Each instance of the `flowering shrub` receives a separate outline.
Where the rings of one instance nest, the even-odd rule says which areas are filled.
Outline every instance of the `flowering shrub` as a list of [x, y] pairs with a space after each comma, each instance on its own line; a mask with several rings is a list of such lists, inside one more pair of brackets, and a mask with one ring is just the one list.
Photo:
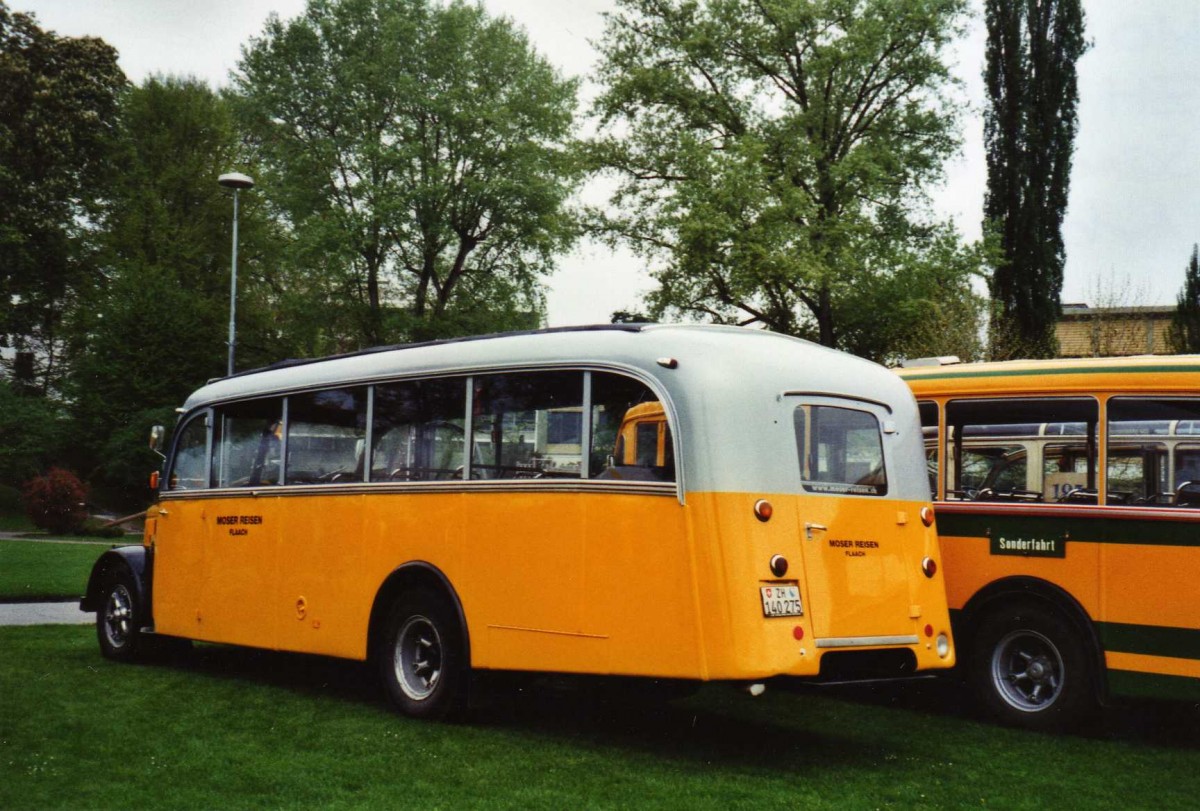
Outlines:
[[73, 533], [81, 527], [87, 517], [85, 504], [87, 489], [75, 474], [61, 468], [52, 468], [44, 475], [38, 476], [27, 482], [23, 490], [22, 498], [28, 518], [38, 527], [54, 533]]

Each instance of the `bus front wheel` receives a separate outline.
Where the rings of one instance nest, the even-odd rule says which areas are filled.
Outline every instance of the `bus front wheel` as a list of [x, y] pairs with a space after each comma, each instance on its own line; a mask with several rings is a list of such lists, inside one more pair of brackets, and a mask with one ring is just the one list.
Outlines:
[[980, 623], [971, 660], [970, 677], [975, 691], [986, 710], [1002, 723], [1038, 730], [1069, 729], [1082, 721], [1094, 704], [1093, 673], [1081, 636], [1065, 619], [1047, 607], [1032, 603], [1021, 603], [989, 613]]
[[466, 664], [464, 660], [462, 634], [457, 618], [445, 599], [423, 588], [401, 595], [392, 606], [385, 628], [384, 642], [379, 657], [381, 675], [389, 700], [407, 716], [429, 719], [450, 718], [460, 713], [465, 705]]
[[127, 662], [136, 660], [140, 654], [143, 642], [140, 631], [142, 613], [135, 584], [132, 575], [126, 571], [119, 571], [109, 576], [105, 583], [102, 601], [97, 612], [97, 636], [102, 655], [110, 660]]

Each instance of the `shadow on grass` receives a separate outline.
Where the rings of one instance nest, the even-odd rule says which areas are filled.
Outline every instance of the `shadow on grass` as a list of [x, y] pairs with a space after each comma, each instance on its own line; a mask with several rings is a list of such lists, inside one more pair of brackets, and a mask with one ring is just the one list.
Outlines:
[[[473, 695], [480, 700], [471, 713], [467, 726], [617, 746], [703, 764], [716, 761], [754, 766], [767, 762], [804, 771], [818, 766], [878, 765], [891, 744], [881, 731], [847, 727], [843, 716], [862, 719], [839, 704], [881, 708], [870, 720], [902, 736], [911, 733], [914, 714], [964, 723], [980, 722], [968, 692], [956, 679], [946, 677], [897, 683], [816, 687], [796, 681], [774, 682], [768, 699], [753, 699], [725, 685], [706, 685], [696, 697], [670, 702], [646, 689], [643, 681], [489, 674], [475, 680]], [[219, 679], [270, 685], [314, 697], [377, 707], [380, 712], [389, 712], [374, 667], [362, 662], [226, 646], [197, 645], [191, 653], [159, 665]], [[1179, 749], [1200, 749], [1196, 731], [1200, 710], [1191, 704], [1139, 701], [1104, 708], [1093, 725], [1076, 735], [1092, 739], [1132, 742]]]
[[[1089, 739], [1133, 742], [1182, 749], [1200, 749], [1200, 704], [1146, 699], [1121, 699], [1099, 709], [1093, 720], [1077, 730], [1060, 734]], [[797, 681], [789, 684], [787, 688], [800, 695], [818, 692], [840, 700], [867, 705], [892, 707], [932, 715], [991, 723], [978, 709], [969, 689], [961, 680], [950, 674], [932, 678], [903, 682], [820, 687]]]
[[[689, 763], [695, 769], [717, 761], [753, 767], [790, 767], [803, 771], [827, 765], [875, 765], [883, 758], [884, 748], [826, 729], [810, 717], [800, 729], [794, 721], [799, 713], [794, 696], [775, 696], [775, 716], [758, 701], [725, 685], [707, 685], [692, 699], [669, 701], [647, 689], [644, 680], [597, 680], [588, 678], [486, 673], [472, 682], [474, 705], [464, 726], [483, 731], [499, 730], [520, 735], [636, 750]], [[203, 644], [184, 655], [175, 655], [152, 666], [219, 679], [271, 686], [322, 699], [377, 707], [382, 714], [390, 711], [374, 668], [366, 663], [314, 656]]]

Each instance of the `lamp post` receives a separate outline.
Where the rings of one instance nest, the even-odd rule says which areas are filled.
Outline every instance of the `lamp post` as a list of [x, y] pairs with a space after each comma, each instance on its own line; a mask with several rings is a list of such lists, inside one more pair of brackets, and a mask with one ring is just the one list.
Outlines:
[[233, 189], [233, 211], [232, 254], [230, 311], [228, 346], [228, 358], [227, 375], [232, 377], [234, 370], [234, 359], [236, 339], [236, 310], [237, 276], [238, 226], [238, 194], [240, 190], [253, 188], [254, 183], [253, 179], [244, 174], [235, 172], [219, 175], [218, 182], [221, 186]]

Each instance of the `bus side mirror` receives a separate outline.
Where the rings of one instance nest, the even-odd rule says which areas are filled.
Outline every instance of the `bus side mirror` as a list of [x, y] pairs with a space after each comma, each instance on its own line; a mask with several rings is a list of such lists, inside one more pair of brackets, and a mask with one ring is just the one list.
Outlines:
[[161, 425], [154, 425], [151, 429], [149, 441], [149, 448], [160, 456], [165, 458], [161, 451], [165, 434], [165, 428]]

